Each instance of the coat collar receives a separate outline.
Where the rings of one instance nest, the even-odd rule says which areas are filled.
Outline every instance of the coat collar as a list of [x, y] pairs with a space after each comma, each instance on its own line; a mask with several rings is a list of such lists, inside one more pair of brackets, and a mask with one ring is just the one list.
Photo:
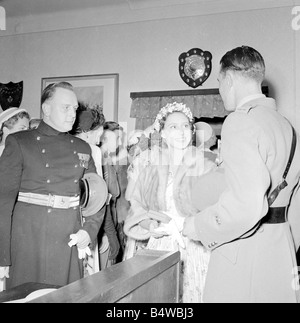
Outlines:
[[244, 101], [243, 99], [242, 105], [239, 105], [236, 110], [237, 111], [247, 113], [253, 108], [254, 108], [257, 106], [265, 106], [274, 110], [276, 110], [276, 104], [274, 99], [265, 97], [265, 95], [260, 96], [255, 98], [253, 97], [248, 97], [248, 100], [246, 100], [247, 98], [246, 97]]
[[42, 120], [39, 125], [37, 129], [38, 132], [45, 135], [52, 136], [56, 136], [60, 134], [65, 134], [53, 128], [47, 124]]

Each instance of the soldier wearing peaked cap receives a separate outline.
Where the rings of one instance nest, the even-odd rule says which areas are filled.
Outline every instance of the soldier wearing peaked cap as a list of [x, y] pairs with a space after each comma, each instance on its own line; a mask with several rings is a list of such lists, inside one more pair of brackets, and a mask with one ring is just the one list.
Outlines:
[[[83, 277], [82, 259], [78, 257], [96, 238], [104, 217], [104, 208], [86, 218], [84, 224], [81, 218], [80, 201], [80, 181], [87, 173], [96, 173], [95, 165], [91, 155], [91, 148], [86, 142], [69, 134], [75, 120], [78, 103], [73, 88], [68, 82], [52, 83], [44, 89], [41, 100], [43, 115], [43, 119], [37, 128], [9, 135], [6, 140], [6, 146], [0, 161], [0, 268], [9, 267], [9, 276], [6, 287], [10, 288], [28, 282], [34, 282], [51, 284], [63, 286]], [[72, 244], [69, 242], [72, 235]]]

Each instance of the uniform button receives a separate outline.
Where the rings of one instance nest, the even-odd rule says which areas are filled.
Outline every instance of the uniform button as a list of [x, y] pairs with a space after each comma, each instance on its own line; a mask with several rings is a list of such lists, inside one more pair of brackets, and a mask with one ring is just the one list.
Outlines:
[[75, 168], [78, 168], [78, 164], [75, 164]]
[[74, 143], [74, 140], [72, 138], [71, 143]]
[[40, 140], [40, 136], [39, 135], [36, 139], [39, 141]]
[[77, 151], [74, 151], [74, 154], [77, 154]]
[[50, 183], [51, 182], [49, 178], [47, 181], [47, 183]]
[[78, 180], [74, 180], [74, 183], [78, 183]]
[[47, 169], [48, 167], [49, 169], [49, 164], [48, 163], [45, 165]]
[[51, 209], [48, 209], [47, 212], [50, 213], [51, 213]]
[[78, 209], [77, 208], [77, 206], [73, 207], [74, 210]]
[[46, 151], [45, 149], [42, 149], [42, 150], [43, 155]]

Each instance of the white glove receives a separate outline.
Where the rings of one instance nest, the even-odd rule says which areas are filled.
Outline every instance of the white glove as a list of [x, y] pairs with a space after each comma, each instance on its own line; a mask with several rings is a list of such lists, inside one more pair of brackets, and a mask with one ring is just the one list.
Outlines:
[[78, 250], [78, 255], [79, 259], [85, 259], [87, 255], [88, 256], [91, 256], [91, 251], [89, 247], [87, 247], [84, 249], [77, 248]]
[[69, 242], [69, 246], [77, 245], [77, 247], [81, 249], [85, 249], [90, 244], [91, 240], [89, 234], [84, 230], [80, 230], [75, 234], [71, 234], [70, 237], [71, 241]]
[[3, 279], [4, 277], [9, 278], [9, 266], [5, 266], [7, 267], [0, 267], [0, 279]]
[[88, 238], [89, 239], [90, 239], [88, 234], [87, 232], [83, 230], [80, 230], [76, 233], [78, 234], [71, 234], [70, 237], [71, 240], [69, 241], [68, 245], [71, 247], [75, 245], [77, 245], [78, 253], [78, 257], [79, 259], [83, 259], [87, 256], [86, 255], [90, 256], [91, 255], [91, 251], [89, 247], [87, 246], [83, 248], [80, 248], [78, 244], [79, 244], [79, 239], [81, 239], [81, 243], [84, 245], [83, 241], [87, 238], [84, 234], [83, 234], [79, 232], [84, 232], [87, 234]]
[[176, 240], [180, 246], [184, 249], [186, 247], [183, 239], [174, 219], [172, 219], [169, 223], [165, 224], [166, 223], [162, 223], [156, 228], [152, 231], [158, 234], [171, 235], [173, 235]]

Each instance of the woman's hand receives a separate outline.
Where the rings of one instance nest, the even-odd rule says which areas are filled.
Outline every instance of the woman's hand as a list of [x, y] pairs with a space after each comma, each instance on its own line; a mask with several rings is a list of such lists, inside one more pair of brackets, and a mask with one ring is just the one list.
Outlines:
[[[148, 213], [149, 219], [146, 219], [140, 222], [140, 226], [145, 229], [149, 231], [154, 238], [160, 238], [166, 235], [169, 235], [169, 233], [165, 231], [161, 226], [160, 228], [160, 223], [168, 223], [171, 219], [169, 216], [161, 212], [150, 210]], [[158, 219], [160, 220], [155, 220]]]
[[163, 234], [159, 233], [156, 233], [155, 230], [156, 229], [159, 227], [159, 223], [155, 220], [147, 219], [140, 222], [140, 226], [144, 229], [148, 230], [154, 238], [159, 238], [163, 236]]

